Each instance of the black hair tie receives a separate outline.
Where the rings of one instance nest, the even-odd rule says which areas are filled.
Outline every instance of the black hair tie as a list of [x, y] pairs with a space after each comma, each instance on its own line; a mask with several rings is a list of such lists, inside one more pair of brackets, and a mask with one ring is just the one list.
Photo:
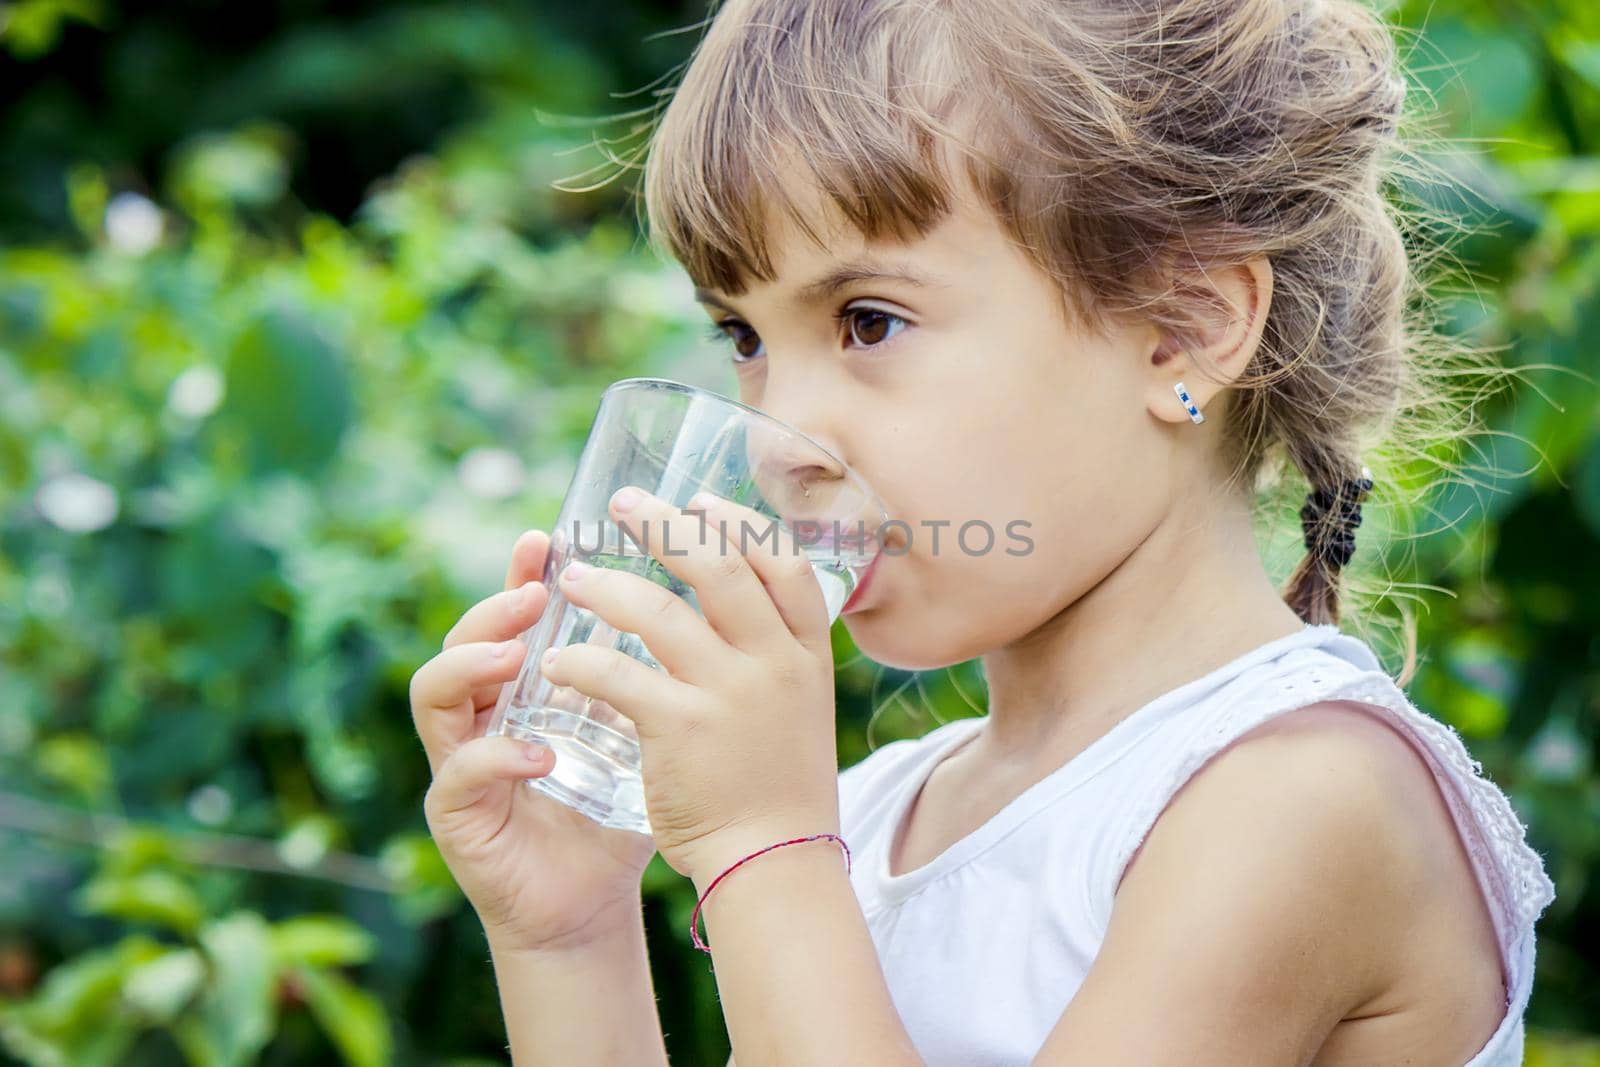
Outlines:
[[[1304, 533], [1304, 544], [1309, 553], [1318, 554], [1331, 568], [1342, 568], [1353, 556], [1355, 548], [1355, 530], [1361, 523], [1361, 504], [1373, 487], [1374, 483], [1369, 470], [1363, 466], [1361, 478], [1345, 480], [1336, 489], [1318, 488], [1310, 493], [1300, 512]], [[1331, 533], [1325, 532], [1327, 515], [1337, 512], [1337, 528]]]

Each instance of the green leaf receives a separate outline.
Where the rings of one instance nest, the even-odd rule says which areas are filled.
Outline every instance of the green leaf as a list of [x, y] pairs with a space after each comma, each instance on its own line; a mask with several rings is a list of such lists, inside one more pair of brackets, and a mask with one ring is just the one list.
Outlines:
[[1418, 704], [1428, 712], [1454, 726], [1468, 739], [1498, 737], [1506, 726], [1511, 702], [1516, 695], [1518, 650], [1506, 646], [1500, 636], [1491, 630], [1481, 628], [1462, 632], [1447, 645], [1438, 664], [1423, 672], [1418, 681]]
[[380, 863], [384, 871], [399, 884], [399, 894], [395, 901], [397, 913], [408, 922], [419, 924], [453, 911], [460, 906], [463, 899], [461, 892], [432, 839], [425, 834], [401, 834], [391, 839], [384, 847], [380, 856]]
[[41, 58], [55, 47], [66, 23], [70, 20], [98, 24], [103, 20], [102, 5], [94, 0], [18, 0], [7, 6], [0, 21], [0, 42], [15, 58], [26, 61]]
[[185, 1016], [173, 1033], [191, 1062], [209, 1067], [230, 1067], [251, 1063], [271, 1039], [276, 1027], [276, 991], [277, 975], [268, 926], [260, 916], [251, 912], [237, 912], [206, 927], [198, 937], [209, 966], [208, 981], [196, 1012]]
[[319, 1024], [331, 1038], [349, 1067], [379, 1067], [389, 1061], [391, 1042], [389, 1024], [380, 1000], [335, 972], [310, 968], [297, 968], [294, 973], [300, 984], [308, 1005]]
[[307, 915], [290, 919], [274, 926], [270, 933], [275, 958], [280, 966], [299, 964], [314, 966], [333, 966], [361, 963], [370, 959], [376, 946], [375, 939], [365, 928], [343, 917], [327, 915]]
[[32, 999], [5, 1008], [0, 1017], [0, 1042], [15, 1056], [36, 1067], [94, 1067], [116, 1063], [138, 1031], [121, 1009], [124, 981], [138, 966], [163, 956], [163, 946], [145, 936], [132, 936], [106, 949], [88, 952], [51, 970]]
[[283, 306], [263, 315], [244, 332], [230, 353], [226, 368], [226, 399], [219, 415], [243, 435], [243, 446], [257, 474], [282, 469], [308, 475], [319, 472], [334, 455], [351, 420], [353, 403], [342, 354], [302, 312]]
[[1456, 132], [1483, 132], [1508, 126], [1527, 111], [1537, 97], [1539, 69], [1519, 34], [1487, 32], [1459, 17], [1445, 15], [1429, 21], [1425, 35], [1429, 54], [1443, 60], [1416, 66], [1412, 73], [1451, 119]]
[[47, 739], [38, 746], [35, 766], [46, 776], [70, 788], [84, 800], [97, 805], [103, 803], [110, 794], [111, 771], [104, 747], [98, 740], [85, 734], [74, 733], [58, 735]]
[[122, 995], [129, 1004], [154, 1021], [168, 1023], [192, 1000], [205, 974], [205, 961], [194, 949], [183, 948], [174, 950], [137, 966], [127, 975], [122, 988]]
[[1530, 1027], [1526, 1039], [1524, 1067], [1597, 1067], [1600, 1063], [1600, 1039], [1579, 1034], [1552, 1032]]
[[271, 123], [256, 123], [233, 131], [204, 133], [183, 145], [174, 162], [173, 190], [180, 202], [193, 211], [201, 211], [207, 206], [231, 204], [260, 207], [273, 203], [283, 195], [288, 181], [288, 152], [291, 133]]
[[107, 836], [102, 845], [102, 869], [103, 873], [127, 876], [152, 868], [167, 868], [182, 863], [184, 853], [182, 843], [170, 833], [158, 827], [130, 824]]
[[91, 163], [79, 163], [70, 168], [67, 175], [67, 193], [70, 213], [81, 234], [92, 240], [100, 233], [109, 196], [105, 177], [101, 168]]
[[298, 869], [308, 869], [319, 863], [333, 846], [340, 829], [336, 821], [323, 813], [314, 813], [297, 820], [277, 843], [277, 852], [284, 862]]
[[101, 874], [79, 891], [75, 902], [83, 912], [110, 916], [136, 923], [149, 923], [187, 934], [193, 932], [204, 919], [204, 911], [199, 898], [187, 883], [171, 872], [160, 870], [146, 870], [131, 874]]

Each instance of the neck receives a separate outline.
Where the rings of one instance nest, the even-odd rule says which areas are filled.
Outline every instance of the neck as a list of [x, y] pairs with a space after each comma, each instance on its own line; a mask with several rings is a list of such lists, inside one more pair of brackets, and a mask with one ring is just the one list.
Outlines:
[[1029, 635], [982, 657], [989, 693], [988, 722], [972, 746], [985, 760], [1025, 769], [1039, 764], [1060, 765], [1145, 703], [1269, 641], [1295, 633], [1305, 626], [1275, 590], [1257, 552], [1247, 503], [1230, 495], [1227, 499], [1179, 500], [1122, 561], [1084, 594]]

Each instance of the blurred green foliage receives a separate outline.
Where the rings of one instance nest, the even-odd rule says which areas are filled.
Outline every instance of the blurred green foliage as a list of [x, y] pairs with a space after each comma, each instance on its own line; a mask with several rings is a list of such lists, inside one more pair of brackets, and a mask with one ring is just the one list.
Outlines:
[[[482, 935], [428, 839], [419, 808], [428, 772], [407, 715], [407, 681], [465, 607], [498, 587], [516, 533], [552, 522], [601, 389], [615, 378], [652, 373], [731, 390], [679, 272], [642, 248], [626, 181], [583, 193], [550, 188], [598, 161], [587, 128], [542, 119], [546, 112], [612, 114], [642, 103], [607, 95], [640, 87], [686, 57], [694, 35], [646, 38], [700, 17], [700, 9], [359, 5], [251, 9], [25, 0], [0, 7], [0, 59], [13, 86], [0, 126], [0, 152], [18, 168], [0, 203], [0, 703], [0, 1061], [34, 1064], [487, 1063], [503, 1058], [504, 1040]], [[1417, 78], [1464, 149], [1433, 161], [1458, 184], [1437, 203], [1479, 227], [1458, 252], [1474, 277], [1445, 303], [1449, 326], [1531, 372], [1483, 413], [1495, 432], [1426, 506], [1406, 581], [1423, 585], [1417, 703], [1454, 725], [1516, 802], [1559, 887], [1543, 925], [1528, 1063], [1600, 1065], [1600, 973], [1596, 959], [1600, 861], [1600, 358], [1600, 18], [1587, 4], [1409, 0], [1395, 8]], [[840, 763], [983, 705], [975, 664], [913, 675], [863, 662], [838, 627]], [[668, 1046], [677, 1063], [722, 1063], [728, 1047], [711, 974], [686, 939], [693, 889], [657, 860], [645, 876], [647, 923]], [[1263, 534], [1275, 567], [1292, 563], [1293, 529]]]

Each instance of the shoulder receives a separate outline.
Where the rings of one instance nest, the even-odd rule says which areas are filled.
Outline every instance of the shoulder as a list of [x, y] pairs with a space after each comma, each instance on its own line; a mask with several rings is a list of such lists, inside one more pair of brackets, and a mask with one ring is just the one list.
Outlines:
[[1193, 856], [1229, 857], [1236, 873], [1211, 876], [1218, 882], [1250, 880], [1256, 919], [1274, 906], [1287, 910], [1282, 919], [1303, 927], [1305, 914], [1321, 915], [1322, 926], [1351, 921], [1351, 945], [1381, 940], [1386, 927], [1399, 925], [1430, 877], [1460, 849], [1455, 829], [1427, 761], [1409, 741], [1373, 711], [1352, 702], [1322, 702], [1285, 712], [1242, 734], [1196, 771], [1167, 804], [1122, 877], [1124, 888], [1141, 862], [1154, 866], [1186, 865]]
[[[1102, 1043], [1147, 1062], [1182, 1062], [1182, 1049], [1203, 1046], [1214, 1062], [1309, 1062], [1338, 1021], [1392, 990], [1405, 950], [1408, 917], [1427, 894], [1427, 862], [1417, 849], [1440, 828], [1424, 799], [1433, 777], [1409, 742], [1360, 705], [1333, 702], [1292, 709], [1238, 736], [1192, 774], [1155, 821], [1123, 873], [1101, 951], [1053, 1037], [1061, 1048], [1084, 1054]], [[1141, 1027], [1155, 1009], [1163, 1027]]]
[[[1440, 880], [1452, 861], [1461, 859], [1452, 823], [1425, 761], [1406, 739], [1360, 704], [1318, 703], [1285, 712], [1239, 736], [1190, 777], [1159, 816], [1122, 876], [1103, 949], [1112, 984], [1124, 989], [1159, 972], [1214, 1017], [1268, 1041], [1290, 1059], [1311, 1052], [1342, 1018], [1381, 1008], [1402, 983], [1418, 909], [1452, 882]], [[1185, 944], [1183, 962], [1175, 964], [1169, 947]]]
[[[1418, 750], [1376, 711], [1350, 701], [1320, 702], [1281, 713], [1241, 734], [1197, 771], [1171, 800], [1162, 819], [1181, 813], [1223, 808], [1259, 830], [1275, 827], [1329, 835], [1324, 845], [1343, 845], [1360, 852], [1375, 852], [1404, 843], [1397, 835], [1407, 827], [1418, 828], [1424, 802], [1438, 797], [1438, 789], [1427, 762]], [[1273, 804], [1254, 808], [1248, 801], [1271, 797]], [[1373, 837], [1370, 831], [1380, 828], [1386, 832]]]
[[1363, 930], [1380, 926], [1406, 897], [1427, 858], [1429, 839], [1442, 833], [1454, 836], [1430, 769], [1413, 745], [1374, 713], [1350, 702], [1325, 702], [1285, 712], [1242, 734], [1195, 772], [1166, 806], [1124, 875], [1123, 887], [1143, 860], [1165, 866], [1195, 855], [1228, 855], [1238, 870], [1233, 879], [1249, 876], [1257, 902], [1279, 901], [1298, 910], [1312, 904], [1332, 923], [1342, 914], [1360, 917]]

